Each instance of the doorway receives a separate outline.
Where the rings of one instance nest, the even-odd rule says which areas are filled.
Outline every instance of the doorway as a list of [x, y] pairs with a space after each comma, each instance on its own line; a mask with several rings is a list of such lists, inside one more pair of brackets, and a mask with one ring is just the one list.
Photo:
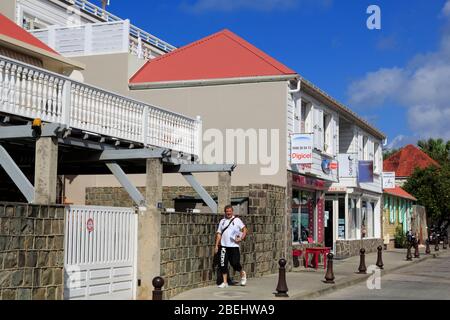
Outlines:
[[326, 200], [325, 203], [325, 215], [324, 219], [325, 246], [331, 248], [333, 248], [334, 244], [333, 233], [334, 210], [333, 209], [334, 205], [334, 201], [332, 200]]

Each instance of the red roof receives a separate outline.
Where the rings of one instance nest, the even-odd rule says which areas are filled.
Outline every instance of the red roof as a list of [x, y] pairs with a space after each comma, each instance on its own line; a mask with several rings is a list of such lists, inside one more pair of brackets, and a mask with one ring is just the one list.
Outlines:
[[297, 73], [282, 64], [266, 54], [235, 34], [228, 30], [224, 30], [152, 60], [148, 61], [130, 80], [131, 84], [145, 83], [166, 82], [238, 78], [270, 76], [296, 75]]
[[396, 187], [393, 189], [384, 189], [384, 193], [395, 196], [411, 200], [416, 201], [418, 200], [413, 196], [400, 187]]
[[417, 147], [413, 145], [408, 145], [384, 161], [384, 172], [395, 172], [397, 177], [410, 177], [413, 173], [416, 168], [424, 169], [433, 166], [440, 167], [439, 163], [431, 158], [424, 152]]
[[44, 43], [22, 28], [2, 14], [0, 12], [0, 35], [4, 35], [17, 40], [23, 42], [27, 44], [49, 52], [53, 54], [59, 54]]

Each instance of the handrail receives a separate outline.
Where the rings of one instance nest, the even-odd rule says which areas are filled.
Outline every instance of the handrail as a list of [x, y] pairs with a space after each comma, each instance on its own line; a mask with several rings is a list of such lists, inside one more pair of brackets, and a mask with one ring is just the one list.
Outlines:
[[[104, 19], [108, 22], [123, 21], [124, 20], [86, 0], [74, 0], [74, 5], [80, 9], [85, 11], [97, 17]], [[130, 29], [130, 34], [138, 38], [139, 37], [143, 40], [167, 52], [171, 52], [177, 48], [153, 35], [131, 24]]]
[[198, 156], [201, 126], [201, 120], [192, 118], [129, 98], [97, 87], [79, 82], [62, 75], [15, 60], [0, 55], [0, 111], [29, 118], [40, 118], [44, 121], [64, 124], [69, 127], [128, 141], [142, 143], [147, 146], [157, 146]]

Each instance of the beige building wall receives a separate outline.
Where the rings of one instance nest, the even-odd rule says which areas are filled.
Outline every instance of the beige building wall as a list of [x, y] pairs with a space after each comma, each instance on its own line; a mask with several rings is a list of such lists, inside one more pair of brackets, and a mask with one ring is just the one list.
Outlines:
[[16, 0], [1, 0], [0, 3], [0, 12], [11, 20], [14, 21], [16, 20]]
[[[255, 83], [200, 87], [131, 91], [124, 90], [123, 94], [154, 105], [192, 117], [201, 116], [203, 121], [203, 131], [210, 129], [218, 129], [225, 137], [226, 129], [256, 129], [277, 130], [279, 134], [279, 148], [273, 157], [278, 163], [278, 169], [275, 175], [265, 176], [261, 175], [261, 168], [268, 168], [264, 165], [239, 165], [232, 177], [232, 184], [236, 186], [254, 183], [266, 183], [283, 186], [287, 184], [286, 170], [287, 156], [287, 128], [286, 119], [287, 97], [287, 81]], [[83, 205], [85, 197], [85, 187], [90, 186], [104, 187], [119, 185], [113, 176], [76, 177], [66, 183], [66, 193], [69, 201]], [[114, 59], [125, 59], [126, 55], [122, 57], [111, 57], [107, 60], [103, 60], [105, 72], [109, 74], [110, 83], [108, 89], [113, 90], [123, 88], [120, 81], [126, 73], [122, 64], [117, 64], [121, 71], [110, 70]], [[85, 79], [88, 84], [97, 81], [99, 86], [106, 87], [105, 78], [89, 68], [87, 59], [79, 59], [87, 65], [85, 75]], [[188, 185], [182, 176], [178, 174], [164, 175], [163, 185]], [[218, 181], [217, 174], [198, 174], [197, 179], [205, 186], [217, 185]], [[144, 175], [131, 175], [131, 180], [138, 186], [145, 186]], [[209, 144], [204, 142], [204, 146]]]

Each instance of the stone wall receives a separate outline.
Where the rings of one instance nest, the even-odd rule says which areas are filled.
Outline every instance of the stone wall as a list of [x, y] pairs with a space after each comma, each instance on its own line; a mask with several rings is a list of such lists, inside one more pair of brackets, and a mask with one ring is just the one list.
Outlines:
[[[161, 240], [161, 264], [162, 276], [165, 280], [165, 300], [187, 290], [215, 284], [216, 274], [213, 269], [213, 263], [215, 235], [218, 223], [223, 216], [214, 214], [162, 213]], [[241, 217], [249, 229], [249, 233], [241, 248], [241, 262], [249, 278], [262, 276], [279, 272], [278, 260], [285, 257], [286, 252], [290, 252], [286, 258], [291, 259], [291, 242], [287, 248], [285, 238], [286, 220], [286, 188], [277, 186], [256, 184], [252, 185], [232, 187], [232, 197], [249, 197], [249, 203], [248, 214]], [[87, 188], [87, 205], [121, 206], [132, 206], [131, 200], [122, 188]], [[195, 190], [188, 187], [164, 187], [163, 192], [164, 207], [173, 207], [173, 199], [181, 195], [190, 196], [196, 196]], [[217, 196], [218, 187], [205, 187], [212, 196]], [[141, 188], [140, 192], [146, 191]], [[240, 275], [236, 274], [238, 280]]]
[[0, 300], [63, 300], [64, 234], [64, 207], [41, 206], [7, 203], [0, 203]]
[[[214, 214], [162, 213], [162, 234], [161, 265], [162, 275], [166, 281], [165, 290], [165, 300], [187, 290], [216, 284], [216, 273], [213, 269], [214, 245], [217, 226], [222, 216]], [[285, 188], [268, 185], [250, 185], [248, 189], [249, 201], [249, 214], [241, 217], [249, 230], [248, 236], [241, 247], [241, 262], [249, 278], [262, 276], [278, 272], [278, 260], [284, 256], [284, 236]], [[181, 189], [169, 190], [173, 193], [178, 193]], [[237, 187], [232, 192], [243, 192]], [[239, 279], [239, 275], [235, 273], [236, 278]], [[182, 190], [184, 194], [188, 190]]]
[[366, 239], [362, 240], [338, 240], [336, 243], [336, 259], [343, 259], [359, 255], [362, 248], [366, 249], [366, 254], [369, 253], [377, 252], [378, 246], [383, 245], [383, 239]]
[[[135, 205], [132, 200], [124, 189], [119, 187], [90, 187], [86, 189], [86, 205], [88, 205], [122, 207], [130, 207]], [[163, 187], [163, 204], [164, 208], [175, 208], [174, 199], [180, 196], [191, 196], [195, 197], [199, 195], [190, 187]], [[241, 198], [245, 198], [249, 196], [249, 186], [232, 186], [232, 197]], [[218, 196], [218, 186], [208, 186], [204, 188], [213, 198]], [[138, 190], [143, 194], [145, 194], [145, 187], [139, 187]]]

